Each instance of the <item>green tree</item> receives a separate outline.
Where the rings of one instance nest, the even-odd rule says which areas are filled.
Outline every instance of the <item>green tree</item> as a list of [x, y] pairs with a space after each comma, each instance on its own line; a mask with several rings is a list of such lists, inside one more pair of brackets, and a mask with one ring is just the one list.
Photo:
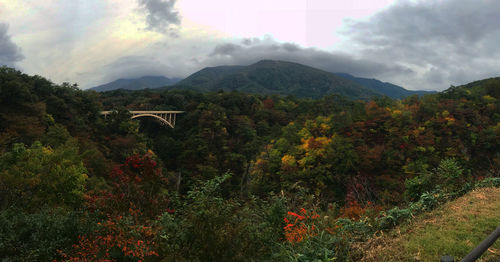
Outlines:
[[84, 185], [87, 177], [85, 168], [77, 147], [74, 140], [54, 149], [47, 147], [43, 147], [40, 142], [35, 142], [32, 146], [28, 148], [23, 144], [15, 144], [11, 152], [4, 154], [0, 157], [0, 198], [2, 199], [1, 208], [19, 207], [28, 210], [35, 210], [40, 207], [46, 205], [52, 206], [75, 207], [79, 206], [83, 198]]

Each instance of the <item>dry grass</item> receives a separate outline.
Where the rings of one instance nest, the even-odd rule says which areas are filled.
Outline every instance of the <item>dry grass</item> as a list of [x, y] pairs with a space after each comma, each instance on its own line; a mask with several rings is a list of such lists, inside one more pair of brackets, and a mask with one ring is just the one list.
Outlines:
[[[407, 224], [398, 227], [387, 233], [376, 236], [372, 239], [355, 247], [358, 253], [363, 253], [363, 261], [438, 261], [442, 255], [452, 255], [457, 262], [467, 254], [500, 225], [500, 188], [483, 188], [471, 192], [460, 198], [444, 205], [431, 212], [417, 217]], [[500, 257], [500, 239], [496, 243], [477, 261], [498, 261]]]

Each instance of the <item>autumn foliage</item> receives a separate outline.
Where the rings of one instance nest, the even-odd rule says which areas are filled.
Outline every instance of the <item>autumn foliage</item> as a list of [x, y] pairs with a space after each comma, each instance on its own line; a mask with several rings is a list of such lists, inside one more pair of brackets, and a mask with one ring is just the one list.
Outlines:
[[283, 219], [286, 225], [283, 229], [286, 240], [292, 244], [298, 243], [304, 240], [317, 234], [316, 227], [316, 221], [320, 216], [314, 212], [308, 212], [303, 208], [301, 208], [299, 213], [289, 212], [286, 214], [289, 215]]
[[119, 216], [117, 217], [109, 217], [104, 221], [98, 223], [99, 227], [93, 234], [78, 237], [78, 243], [73, 245], [69, 255], [59, 250], [62, 259], [66, 261], [114, 261], [126, 258], [134, 259], [136, 261], [143, 261], [146, 257], [158, 256], [155, 245], [154, 238], [155, 233], [151, 227], [139, 225], [127, 224], [123, 217]]
[[131, 210], [140, 210], [141, 217], [152, 218], [166, 211], [171, 211], [168, 207], [169, 202], [165, 189], [169, 180], [163, 174], [153, 157], [152, 152], [142, 156], [136, 155], [127, 158], [123, 164], [115, 166], [109, 174], [109, 178], [111, 186], [111, 190], [107, 191], [101, 191], [87, 195], [87, 201], [89, 209], [105, 211], [111, 214], [121, 214], [126, 213]]

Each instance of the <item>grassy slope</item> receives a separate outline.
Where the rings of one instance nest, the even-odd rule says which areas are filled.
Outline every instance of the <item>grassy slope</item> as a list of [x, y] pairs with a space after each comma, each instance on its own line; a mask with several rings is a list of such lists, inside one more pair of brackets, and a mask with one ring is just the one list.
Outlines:
[[[359, 248], [364, 251], [364, 261], [439, 261], [441, 256], [447, 254], [453, 256], [457, 262], [466, 255], [500, 225], [500, 188], [484, 188], [473, 191], [462, 197], [446, 204], [429, 213], [417, 217], [410, 223], [399, 227], [386, 234], [373, 239]], [[500, 257], [500, 240], [498, 240], [483, 255], [478, 261], [498, 261]]]

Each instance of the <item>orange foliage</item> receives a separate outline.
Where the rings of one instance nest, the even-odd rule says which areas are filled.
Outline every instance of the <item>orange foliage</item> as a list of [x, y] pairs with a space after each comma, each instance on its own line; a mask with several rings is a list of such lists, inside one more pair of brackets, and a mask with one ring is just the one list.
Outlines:
[[[95, 235], [79, 236], [78, 244], [73, 245], [73, 249], [70, 254], [66, 254], [60, 250], [59, 252], [64, 261], [112, 261], [117, 260], [110, 254], [120, 252], [122, 256], [132, 258], [142, 261], [147, 257], [158, 256], [158, 254], [155, 250], [155, 242], [152, 240], [154, 236], [154, 232], [151, 227], [143, 226], [124, 226], [120, 223], [122, 216], [110, 217], [105, 221], [99, 224], [100, 228]], [[130, 232], [136, 232], [135, 236]]]
[[347, 205], [340, 210], [340, 216], [354, 220], [358, 220], [363, 217], [368, 215], [366, 214], [371, 213], [377, 213], [383, 209], [379, 206], [376, 206], [372, 204], [369, 200], [363, 207], [358, 201], [354, 200], [348, 202]]
[[306, 239], [315, 235], [316, 233], [315, 231], [316, 227], [315, 222], [320, 216], [312, 211], [309, 215], [303, 207], [299, 214], [292, 212], [288, 212], [289, 219], [284, 217], [284, 221], [288, 224], [284, 228], [285, 233], [285, 237], [287, 241], [293, 244], [298, 243]]

